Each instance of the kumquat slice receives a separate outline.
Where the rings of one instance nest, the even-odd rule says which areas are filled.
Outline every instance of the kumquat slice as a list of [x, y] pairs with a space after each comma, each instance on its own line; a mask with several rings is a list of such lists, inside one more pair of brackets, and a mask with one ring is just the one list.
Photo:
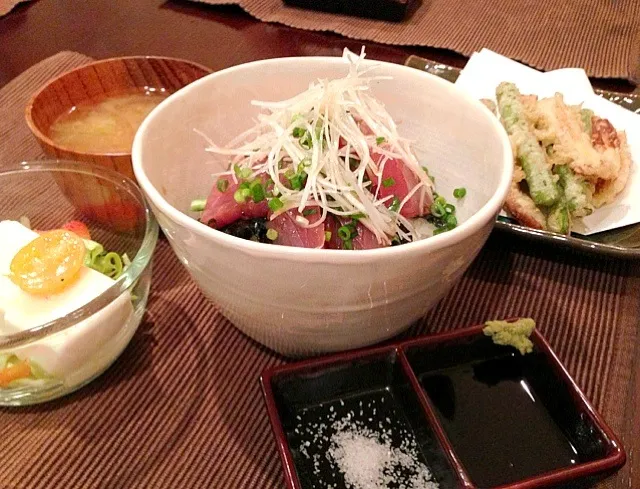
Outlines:
[[32, 294], [43, 295], [55, 294], [74, 282], [78, 278], [80, 269], [83, 266], [86, 250], [83, 240], [73, 232], [63, 229], [44, 232], [17, 252], [10, 265], [10, 277], [13, 282], [24, 291]]

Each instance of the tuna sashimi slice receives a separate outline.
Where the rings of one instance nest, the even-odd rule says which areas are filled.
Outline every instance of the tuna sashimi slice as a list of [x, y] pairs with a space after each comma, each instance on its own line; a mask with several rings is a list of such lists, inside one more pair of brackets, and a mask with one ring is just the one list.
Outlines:
[[[357, 236], [351, 240], [351, 249], [356, 250], [373, 249], [383, 247], [378, 241], [374, 233], [373, 233], [360, 222], [357, 222], [356, 226]], [[332, 249], [345, 249], [343, 241], [339, 238], [338, 233], [339, 227], [351, 222], [351, 218], [339, 218], [329, 215], [325, 222], [325, 230], [331, 233], [329, 241], [325, 244], [325, 248]]]
[[[268, 216], [269, 209], [266, 200], [256, 203], [250, 198], [244, 203], [238, 203], [234, 198], [234, 194], [241, 183], [234, 183], [231, 177], [220, 177], [228, 181], [228, 187], [222, 192], [218, 187], [217, 182], [213, 186], [209, 196], [206, 201], [206, 205], [201, 218], [201, 222], [213, 228], [217, 229], [222, 228], [238, 220], [243, 219], [263, 218]], [[267, 176], [260, 176], [263, 186], [267, 181]]]
[[279, 215], [267, 223], [268, 228], [277, 231], [278, 235], [273, 242], [280, 245], [308, 248], [323, 248], [325, 243], [325, 230], [323, 224], [313, 227], [307, 228], [300, 225], [297, 221], [298, 216], [304, 217], [311, 225], [321, 219], [321, 209], [316, 206], [305, 208], [302, 214], [296, 209], [291, 209]]
[[[419, 177], [412, 172], [402, 160], [387, 157], [373, 149], [371, 153], [371, 157], [378, 167], [384, 163], [381, 179], [369, 172], [369, 176], [372, 180], [374, 194], [378, 187], [378, 199], [390, 196], [395, 196], [401, 203], [413, 188], [420, 183]], [[400, 211], [401, 215], [407, 218], [411, 218], [428, 215], [432, 201], [431, 193], [428, 188], [422, 187], [415, 192], [412, 196], [404, 205]], [[390, 200], [387, 205], [392, 204]]]

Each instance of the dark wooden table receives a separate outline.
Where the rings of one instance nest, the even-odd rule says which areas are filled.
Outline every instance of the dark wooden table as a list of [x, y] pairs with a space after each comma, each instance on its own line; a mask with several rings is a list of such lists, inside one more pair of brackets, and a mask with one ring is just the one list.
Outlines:
[[[352, 40], [337, 35], [304, 31], [257, 21], [235, 6], [213, 7], [184, 0], [163, 1], [159, 0], [34, 0], [20, 5], [7, 15], [0, 18], [0, 87], [37, 62], [62, 50], [72, 50], [97, 58], [125, 55], [153, 54], [186, 58], [203, 64], [215, 70], [257, 59], [299, 55], [335, 55], [341, 53], [344, 46], [357, 51], [364, 43], [369, 57], [398, 63], [402, 63], [410, 53], [459, 67], [464, 66], [465, 58], [451, 51], [428, 48], [397, 47]], [[628, 82], [599, 80], [594, 84], [601, 88], [628, 92], [634, 89]]]

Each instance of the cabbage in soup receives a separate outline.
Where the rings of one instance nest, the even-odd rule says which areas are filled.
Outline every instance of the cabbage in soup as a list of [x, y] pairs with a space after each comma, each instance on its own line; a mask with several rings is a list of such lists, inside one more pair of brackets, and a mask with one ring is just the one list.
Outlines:
[[130, 152], [135, 134], [139, 126], [152, 109], [169, 95], [165, 93], [149, 93], [137, 92], [110, 96], [98, 102], [92, 102], [77, 105], [57, 118], [51, 126], [49, 132], [49, 137], [57, 144], [67, 149], [80, 152], [103, 153]]

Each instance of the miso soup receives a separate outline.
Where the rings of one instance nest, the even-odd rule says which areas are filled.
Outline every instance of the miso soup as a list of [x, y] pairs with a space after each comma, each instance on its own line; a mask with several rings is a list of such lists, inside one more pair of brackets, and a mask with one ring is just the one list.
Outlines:
[[110, 96], [98, 102], [89, 102], [85, 104], [79, 104], [57, 118], [51, 126], [49, 132], [49, 137], [57, 144], [67, 149], [80, 152], [103, 153], [130, 152], [136, 131], [144, 119], [154, 107], [167, 97], [167, 93], [158, 94], [154, 93], [135, 92]]

